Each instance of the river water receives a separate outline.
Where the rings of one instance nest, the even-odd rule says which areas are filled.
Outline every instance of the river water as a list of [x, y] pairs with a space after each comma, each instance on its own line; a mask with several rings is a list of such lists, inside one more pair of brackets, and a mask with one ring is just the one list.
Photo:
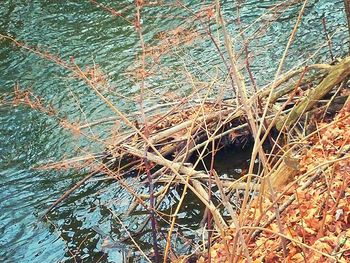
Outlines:
[[[105, 147], [104, 140], [109, 138], [113, 123], [97, 125], [87, 132], [89, 136], [79, 136], [66, 129], [56, 118], [28, 107], [11, 105], [12, 92], [16, 84], [22, 89], [29, 89], [57, 110], [60, 120], [83, 124], [114, 115], [110, 109], [95, 94], [92, 90], [66, 70], [49, 61], [15, 46], [9, 41], [3, 39], [0, 43], [0, 141], [0, 262], [102, 262], [123, 262], [123, 253], [120, 247], [107, 249], [102, 244], [112, 238], [117, 240], [126, 234], [117, 218], [129, 208], [130, 195], [115, 182], [91, 181], [50, 214], [48, 222], [38, 218], [58, 197], [86, 174], [72, 170], [60, 171], [36, 169], [42, 164], [99, 151]], [[102, 73], [102, 91], [122, 112], [129, 113], [139, 110], [136, 100], [141, 85], [133, 80], [132, 74], [136, 73], [140, 42], [133, 24], [135, 9], [132, 0], [100, 1], [121, 13], [116, 15], [90, 1], [2, 0], [0, 4], [0, 34], [12, 36], [28, 45], [54, 54], [66, 61], [72, 60], [86, 70], [94, 68], [95, 72]], [[202, 35], [196, 36], [183, 46], [173, 45], [174, 50], [156, 59], [155, 73], [147, 79], [146, 107], [166, 98], [173, 99], [188, 93], [192, 88], [187, 76], [189, 72], [200, 82], [208, 81], [225, 70], [218, 54], [210, 41]], [[341, 0], [310, 0], [295, 41], [290, 50], [286, 66], [299, 64], [312, 55], [312, 62], [330, 62], [330, 58], [321, 19], [326, 17], [328, 34], [332, 37], [332, 50], [335, 57], [342, 57], [348, 49], [346, 23]], [[262, 34], [254, 38], [249, 47], [252, 56], [251, 67], [259, 87], [271, 81], [301, 7], [299, 2], [280, 14], [276, 22]], [[146, 45], [155, 45], [163, 33], [178, 26], [193, 29], [201, 26], [193, 20], [193, 14], [201, 10], [201, 1], [184, 1], [182, 6], [170, 0], [160, 5], [155, 4], [142, 10], [142, 25]], [[256, 23], [252, 23], [276, 4], [287, 1], [265, 0], [242, 1], [240, 27], [235, 19], [237, 14], [236, 1], [222, 1], [230, 32], [234, 35], [242, 28], [250, 27], [244, 34], [248, 39], [256, 29], [275, 17], [270, 12]], [[200, 204], [187, 202], [180, 224], [196, 229], [201, 208]], [[135, 230], [145, 218], [141, 211], [139, 216], [135, 215], [122, 221], [129, 230]], [[148, 234], [137, 240], [143, 248], [150, 247]], [[179, 198], [175, 195], [164, 202], [164, 212]], [[107, 233], [109, 237], [102, 236], [100, 230]], [[181, 253], [181, 241], [178, 248]]]

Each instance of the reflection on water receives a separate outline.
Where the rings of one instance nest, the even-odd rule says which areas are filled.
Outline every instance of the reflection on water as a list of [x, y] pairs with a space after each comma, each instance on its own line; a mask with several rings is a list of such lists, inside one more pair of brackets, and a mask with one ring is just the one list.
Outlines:
[[[98, 125], [89, 130], [90, 138], [74, 136], [55, 120], [41, 113], [22, 106], [16, 107], [0, 104], [0, 260], [7, 262], [57, 262], [62, 261], [75, 262], [121, 262], [126, 252], [117, 241], [127, 234], [118, 220], [130, 206], [130, 195], [115, 182], [105, 181], [91, 181], [51, 214], [47, 222], [40, 221], [38, 216], [57, 198], [84, 175], [72, 172], [40, 171], [32, 168], [46, 161], [57, 160], [103, 149], [104, 145], [101, 141], [109, 136], [111, 125]], [[97, 65], [110, 85], [102, 91], [120, 109], [127, 113], [137, 110], [137, 104], [134, 99], [140, 88], [128, 73], [133, 72], [137, 66], [135, 62], [139, 49], [138, 37], [132, 24], [135, 10], [131, 1], [100, 1], [113, 7], [122, 13], [124, 17], [114, 16], [88, 1], [3, 0], [0, 5], [0, 33], [14, 36], [27, 44], [60, 55], [64, 61], [74, 57], [74, 62], [87, 70]], [[0, 93], [7, 97], [17, 82], [22, 88], [28, 88], [58, 109], [61, 117], [81, 124], [113, 115], [107, 106], [94, 95], [93, 91], [65, 70], [50, 62], [15, 47], [7, 41], [0, 41]], [[220, 57], [207, 38], [200, 37], [195, 42], [161, 58], [162, 68], [155, 66], [154, 71], [159, 74], [150, 77], [147, 84], [150, 91], [146, 101], [150, 105], [155, 101], [154, 94], [186, 93], [190, 88], [183, 65], [200, 81], [207, 81], [218, 72], [224, 71]], [[324, 44], [324, 38], [321, 20], [322, 16], [326, 17], [329, 34], [334, 37], [333, 51], [336, 56], [341, 56], [347, 48], [345, 21], [342, 10], [342, 1], [315, 0], [310, 2], [287, 61], [287, 65], [298, 63], [310, 56]], [[263, 34], [250, 39], [256, 29], [273, 19], [273, 15], [265, 15], [245, 32], [245, 38], [251, 40], [250, 49], [253, 59], [251, 65], [259, 87], [270, 81], [291, 31], [300, 4], [295, 4], [286, 12], [276, 12], [279, 21], [271, 25]], [[146, 44], [151, 45], [156, 43], [164, 30], [172, 29], [181, 24], [185, 27], [191, 27], [191, 23], [184, 18], [190, 17], [191, 12], [183, 7], [170, 4], [162, 7], [148, 7], [143, 10], [143, 22]], [[286, 1], [271, 0], [267, 1], [246, 0], [241, 8], [242, 27], [249, 25], [276, 4]], [[202, 206], [189, 197], [177, 223], [193, 229], [197, 228], [202, 215]], [[230, 30], [236, 34], [239, 28], [234, 17], [238, 12], [231, 1], [222, 1]], [[124, 222], [130, 231], [138, 230], [147, 217], [140, 208]], [[179, 198], [179, 192], [175, 191], [162, 204], [161, 210], [169, 211]], [[185, 244], [194, 232], [184, 230], [177, 242], [185, 253], [189, 248]], [[136, 238], [142, 247], [150, 247], [147, 226], [143, 236]], [[324, 46], [312, 60], [329, 60], [328, 50]], [[201, 7], [187, 1], [186, 7], [196, 11]], [[138, 255], [131, 243], [127, 247]]]

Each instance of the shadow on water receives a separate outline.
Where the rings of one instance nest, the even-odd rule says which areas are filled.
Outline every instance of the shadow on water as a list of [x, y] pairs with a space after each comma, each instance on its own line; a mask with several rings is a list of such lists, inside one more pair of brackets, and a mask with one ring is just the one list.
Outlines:
[[[237, 179], [241, 177], [247, 170], [249, 166], [251, 154], [252, 149], [253, 145], [250, 139], [244, 139], [245, 141], [237, 143], [228, 144], [219, 146], [219, 148], [215, 154], [213, 167], [220, 177], [225, 177], [233, 179]], [[198, 167], [197, 165], [196, 170], [210, 170], [212, 156], [211, 151], [206, 151], [205, 156], [203, 162], [199, 162]], [[194, 163], [199, 156], [192, 157], [191, 163]], [[207, 148], [211, 149], [211, 145]]]

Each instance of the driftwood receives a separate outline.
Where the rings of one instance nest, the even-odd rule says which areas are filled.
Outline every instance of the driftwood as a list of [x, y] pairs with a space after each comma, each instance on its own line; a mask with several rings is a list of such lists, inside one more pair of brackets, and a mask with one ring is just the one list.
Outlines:
[[298, 171], [299, 167], [299, 159], [297, 158], [293, 158], [288, 156], [282, 159], [282, 161], [275, 171], [270, 175], [269, 175], [271, 183], [274, 189], [274, 190], [279, 191], [277, 190], [281, 189], [287, 184], [293, 180]]
[[338, 64], [331, 67], [333, 68], [328, 69], [329, 73], [320, 84], [309, 92], [306, 97], [301, 100], [292, 110], [288, 115], [280, 120], [276, 124], [276, 129], [281, 130], [285, 126], [287, 127], [296, 122], [297, 119], [302, 115], [309, 110], [321, 99], [335, 87], [341, 83], [349, 77], [350, 73], [350, 57], [344, 59]]
[[[167, 127], [161, 126], [161, 130], [154, 129], [156, 122], [152, 123], [153, 127], [148, 140], [157, 148], [158, 153], [148, 148], [145, 142], [134, 133], [127, 136], [125, 140], [121, 140], [108, 151], [109, 156], [108, 161], [111, 156], [116, 159], [128, 157], [134, 160], [138, 159], [141, 164], [144, 157], [155, 166], [161, 167], [154, 175], [157, 184], [172, 182], [174, 184], [187, 184], [196, 192], [199, 199], [208, 204], [209, 198], [202, 185], [208, 185], [211, 176], [205, 172], [196, 171], [194, 167], [184, 164], [192, 154], [207, 148], [210, 143], [214, 142], [219, 143], [226, 139], [234, 140], [241, 136], [249, 135], [249, 125], [243, 121], [245, 117], [242, 110], [239, 106], [233, 107], [217, 107], [212, 103], [209, 112], [205, 112], [203, 104], [193, 107], [191, 119], [176, 122], [168, 121]], [[305, 97], [293, 97], [290, 103], [296, 105], [284, 111], [285, 116], [289, 116], [287, 122], [283, 119], [277, 121], [276, 128], [289, 127], [295, 121], [295, 117], [290, 117], [300, 113], [301, 108], [303, 113], [312, 110], [312, 106], [348, 77], [350, 73], [349, 66], [350, 58], [346, 58], [338, 64], [333, 66], [323, 64], [311, 65], [308, 69], [320, 70], [319, 77], [321, 81], [311, 92], [304, 92]], [[274, 172], [269, 175], [273, 188], [277, 190], [290, 181], [297, 170], [297, 160], [286, 156]], [[294, 91], [296, 87], [290, 84], [283, 86], [290, 78], [297, 77], [307, 69], [303, 68], [289, 73], [283, 76], [273, 85], [258, 93], [262, 102], [268, 94], [270, 88], [275, 88], [270, 103], [275, 103], [283, 97]], [[248, 187], [244, 181], [236, 182], [220, 180], [221, 187], [229, 189], [260, 191], [260, 185], [251, 183]], [[224, 221], [210, 204], [216, 224], [224, 227]], [[230, 104], [234, 105], [234, 100], [227, 100], [224, 105]], [[174, 115], [167, 115], [170, 119], [180, 113], [175, 111]], [[273, 110], [267, 119], [275, 117]], [[306, 101], [313, 101], [302, 108]], [[303, 79], [302, 84], [308, 81]]]
[[[180, 109], [167, 116], [165, 121], [160, 117], [161, 122], [151, 122], [151, 129], [149, 137], [149, 143], [153, 144], [161, 155], [171, 161], [178, 162], [186, 162], [191, 155], [197, 151], [204, 148], [214, 141], [219, 142], [229, 137], [232, 141], [242, 136], [246, 136], [249, 131], [249, 125], [243, 121], [245, 118], [243, 111], [239, 106], [234, 107], [235, 101], [234, 99], [225, 101], [225, 105], [231, 104], [233, 107], [221, 106], [210, 104], [210, 107], [204, 103], [193, 107], [188, 117], [193, 119], [185, 119], [177, 117], [182, 114]], [[295, 90], [295, 86], [288, 84], [283, 87], [282, 85], [292, 78], [297, 77], [308, 69], [319, 70], [323, 73], [319, 77], [324, 78], [316, 87], [305, 93], [304, 97], [293, 99], [289, 104], [296, 104], [285, 115], [276, 122], [276, 127], [279, 131], [284, 127], [288, 127], [293, 124], [300, 116], [308, 111], [336, 86], [346, 79], [350, 74], [350, 57], [343, 60], [338, 64], [332, 66], [325, 64], [317, 64], [292, 71], [279, 78], [277, 82], [258, 93], [261, 101], [268, 95], [270, 89], [274, 88], [270, 103], [277, 103], [276, 101], [286, 95]], [[125, 144], [142, 151], [148, 146], [134, 131], [119, 139], [108, 149], [105, 160], [124, 158], [128, 161], [138, 159], [141, 164], [142, 158], [125, 149]], [[148, 149], [149, 152], [154, 153], [152, 149]], [[270, 116], [274, 115], [273, 109]], [[139, 129], [142, 133], [143, 128]]]
[[[150, 129], [149, 142], [155, 146], [161, 155], [171, 160], [177, 158], [181, 160], [187, 160], [190, 155], [214, 141], [219, 141], [231, 134], [231, 141], [248, 133], [249, 129], [248, 124], [244, 122], [245, 117], [243, 111], [239, 106], [235, 105], [235, 99], [225, 101], [225, 105], [231, 105], [231, 107], [203, 103], [198, 105], [194, 105], [190, 111], [186, 113], [188, 119], [181, 117], [182, 110], [176, 111], [169, 115], [165, 114], [166, 118], [160, 117], [153, 122], [149, 125]], [[279, 131], [284, 127], [288, 127], [293, 124], [302, 115], [308, 111], [336, 86], [346, 79], [350, 74], [350, 57], [343, 60], [338, 64], [332, 66], [325, 64], [317, 64], [292, 71], [279, 78], [276, 83], [263, 89], [258, 95], [263, 102], [272, 87], [274, 90], [269, 103], [275, 103], [284, 96], [295, 90], [295, 85], [288, 84], [283, 87], [281, 86], [293, 77], [297, 77], [305, 71], [312, 69], [321, 71], [320, 78], [325, 78], [316, 87], [312, 89], [303, 97], [293, 99], [290, 104], [295, 104], [287, 114], [276, 122], [276, 127]], [[140, 149], [145, 149], [147, 145], [134, 131], [116, 140], [115, 144], [111, 145], [106, 154], [106, 160], [112, 158], [120, 158], [119, 147], [123, 148], [122, 145], [131, 145], [135, 148]], [[123, 158], [133, 158], [133, 155], [124, 152]], [[197, 142], [188, 147], [190, 142]], [[271, 109], [272, 117], [275, 113]], [[139, 130], [143, 132], [143, 127]]]
[[[146, 159], [151, 165], [152, 177], [157, 184], [184, 184], [203, 202], [210, 211], [217, 227], [221, 229], [225, 228], [227, 224], [209, 197], [206, 187], [211, 183], [219, 187], [221, 194], [225, 196], [223, 200], [226, 208], [229, 201], [226, 196], [225, 189], [242, 191], [249, 190], [256, 192], [260, 191], [260, 184], [251, 184], [247, 185], [245, 181], [224, 180], [214, 172], [215, 177], [205, 171], [197, 171], [195, 166], [188, 164], [189, 158], [196, 153], [202, 158], [204, 152], [210, 150], [212, 142], [217, 146], [224, 147], [242, 137], [250, 136], [250, 129], [240, 105], [236, 105], [236, 99], [230, 99], [220, 103], [208, 103], [204, 102], [194, 103], [185, 103], [176, 110], [173, 109], [161, 115], [154, 115], [149, 121], [148, 129], [135, 125], [137, 131], [127, 131], [117, 137], [113, 144], [109, 146], [103, 154], [102, 160], [109, 169], [118, 173], [121, 169], [125, 176], [133, 167], [144, 171], [144, 163]], [[317, 75], [319, 84], [308, 92], [304, 91], [303, 95], [298, 97], [289, 95], [296, 90], [295, 84], [290, 83], [290, 78], [298, 78], [307, 70], [304, 68], [295, 70], [280, 77], [277, 82], [263, 89], [250, 99], [249, 103], [253, 106], [258, 96], [263, 106], [269, 93], [273, 89], [269, 107], [269, 115], [264, 121], [274, 120], [276, 113], [270, 105], [277, 104], [285, 108], [280, 111], [285, 115], [276, 122], [276, 129], [289, 128], [299, 117], [309, 111], [312, 112], [313, 106], [317, 103], [335, 87], [347, 80], [350, 74], [350, 57], [343, 60], [338, 64], [332, 66], [321, 64], [309, 66], [309, 69], [319, 70]], [[284, 159], [274, 172], [269, 175], [273, 187], [277, 189], [291, 180], [296, 170], [294, 159], [289, 157]], [[53, 204], [48, 211], [50, 211], [75, 190], [92, 176], [85, 178]], [[305, 88], [314, 85], [315, 79], [305, 78], [300, 83]], [[152, 194], [159, 204], [166, 193], [159, 194]], [[147, 132], [147, 141], [140, 134]], [[336, 97], [334, 101], [346, 101]], [[152, 198], [146, 195], [138, 199]], [[233, 211], [229, 211], [232, 217], [234, 215]], [[117, 179], [121, 177], [110, 175]], [[288, 101], [287, 108], [284, 103]], [[256, 121], [261, 122], [257, 116]]]

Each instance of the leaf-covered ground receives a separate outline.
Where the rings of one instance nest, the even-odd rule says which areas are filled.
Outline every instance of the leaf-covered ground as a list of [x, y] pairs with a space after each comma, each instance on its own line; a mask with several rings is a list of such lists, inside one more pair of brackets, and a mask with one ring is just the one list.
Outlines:
[[[303, 147], [297, 175], [292, 181], [277, 193], [278, 199], [277, 203], [279, 208], [285, 208], [280, 214], [280, 220], [276, 220], [276, 205], [274, 206], [271, 198], [266, 197], [254, 201], [244, 222], [242, 231], [247, 242], [249, 253], [253, 262], [350, 262], [350, 115], [350, 101], [332, 120], [318, 124], [317, 131], [313, 136], [309, 137]], [[235, 241], [236, 231], [233, 227], [228, 232], [226, 238], [213, 244], [211, 251], [211, 262], [231, 262], [235, 257], [235, 253], [230, 249]], [[208, 262], [207, 256], [199, 258], [198, 262]], [[238, 261], [247, 263], [247, 259], [238, 257]], [[247, 241], [250, 232], [252, 238]]]

